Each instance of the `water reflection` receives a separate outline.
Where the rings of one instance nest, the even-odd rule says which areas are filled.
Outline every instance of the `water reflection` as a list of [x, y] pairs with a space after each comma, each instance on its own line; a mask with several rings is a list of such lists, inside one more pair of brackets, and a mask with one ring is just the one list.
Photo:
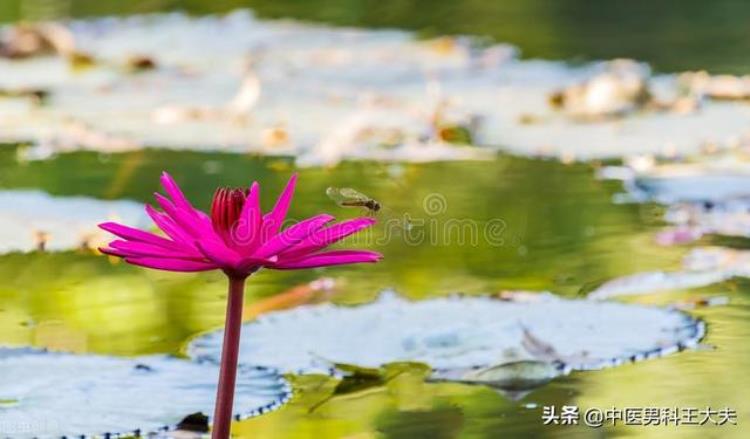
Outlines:
[[[459, 291], [484, 292], [505, 288], [550, 289], [573, 295], [583, 282], [610, 278], [617, 274], [664, 267], [666, 261], [678, 261], [679, 249], [644, 248], [651, 238], [648, 224], [641, 220], [652, 206], [613, 206], [610, 199], [619, 184], [593, 180], [590, 165], [561, 166], [555, 163], [502, 156], [487, 163], [463, 163], [405, 164], [395, 176], [386, 165], [371, 163], [347, 163], [335, 170], [311, 169], [302, 171], [300, 187], [290, 214], [294, 219], [329, 210], [341, 218], [361, 214], [347, 209], [337, 209], [324, 194], [327, 186], [355, 187], [395, 210], [409, 215], [414, 225], [410, 240], [382, 225], [366, 238], [373, 242], [351, 243], [372, 246], [386, 254], [386, 260], [376, 266], [333, 269], [329, 272], [346, 276], [361, 273], [351, 295], [370, 294], [384, 287], [395, 287], [402, 293], [416, 297]], [[253, 178], [264, 182], [264, 190], [277, 194], [291, 169], [289, 160], [241, 156], [152, 150], [103, 156], [95, 153], [68, 153], [55, 160], [17, 165], [11, 149], [0, 150], [0, 188], [34, 187], [59, 195], [86, 195], [102, 198], [122, 197], [149, 203], [161, 170], [168, 169], [190, 197], [201, 208], [207, 208], [213, 187], [246, 185]], [[271, 279], [309, 278], [318, 274], [276, 275]], [[444, 205], [435, 211], [424, 203], [437, 196]], [[207, 161], [221, 167], [222, 173], [205, 172]], [[490, 225], [502, 221], [497, 236], [487, 234]], [[265, 276], [259, 276], [255, 283], [264, 283]], [[72, 173], [68, 169], [87, 170]]]

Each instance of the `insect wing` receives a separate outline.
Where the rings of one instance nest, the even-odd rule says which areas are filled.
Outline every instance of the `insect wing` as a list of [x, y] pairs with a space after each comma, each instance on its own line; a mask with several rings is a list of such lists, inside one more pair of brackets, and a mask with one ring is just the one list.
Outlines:
[[340, 206], [363, 206], [370, 198], [352, 188], [339, 188], [329, 187], [326, 191], [327, 196], [330, 198]]

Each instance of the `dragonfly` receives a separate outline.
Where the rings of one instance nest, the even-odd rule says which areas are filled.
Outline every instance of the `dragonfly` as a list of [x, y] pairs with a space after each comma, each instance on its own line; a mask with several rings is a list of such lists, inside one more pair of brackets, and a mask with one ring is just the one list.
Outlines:
[[327, 196], [333, 200], [338, 205], [342, 207], [358, 207], [366, 210], [369, 217], [381, 214], [386, 214], [390, 221], [394, 221], [399, 227], [408, 231], [412, 229], [412, 225], [408, 217], [400, 218], [392, 210], [385, 207], [378, 201], [352, 188], [343, 188], [329, 187], [326, 191]]
[[380, 202], [351, 188], [342, 188], [328, 187], [325, 194], [334, 201], [338, 205], [342, 207], [360, 207], [366, 209], [369, 214], [373, 215], [377, 213], [381, 210], [382, 206]]

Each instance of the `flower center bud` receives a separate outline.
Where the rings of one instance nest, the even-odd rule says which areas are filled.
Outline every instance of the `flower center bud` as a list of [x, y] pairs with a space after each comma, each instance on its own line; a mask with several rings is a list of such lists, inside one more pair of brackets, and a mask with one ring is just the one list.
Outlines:
[[212, 201], [211, 210], [211, 217], [214, 230], [222, 236], [226, 236], [231, 232], [232, 228], [237, 222], [241, 214], [244, 203], [249, 191], [248, 189], [240, 188], [218, 188], [215, 193]]

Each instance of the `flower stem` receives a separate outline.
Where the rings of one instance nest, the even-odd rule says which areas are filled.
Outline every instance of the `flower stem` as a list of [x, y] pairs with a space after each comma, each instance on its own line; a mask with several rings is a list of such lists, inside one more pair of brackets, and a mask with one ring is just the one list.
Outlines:
[[238, 359], [243, 307], [243, 300], [245, 281], [245, 277], [230, 276], [223, 345], [217, 394], [212, 431], [212, 439], [228, 439], [230, 435]]

